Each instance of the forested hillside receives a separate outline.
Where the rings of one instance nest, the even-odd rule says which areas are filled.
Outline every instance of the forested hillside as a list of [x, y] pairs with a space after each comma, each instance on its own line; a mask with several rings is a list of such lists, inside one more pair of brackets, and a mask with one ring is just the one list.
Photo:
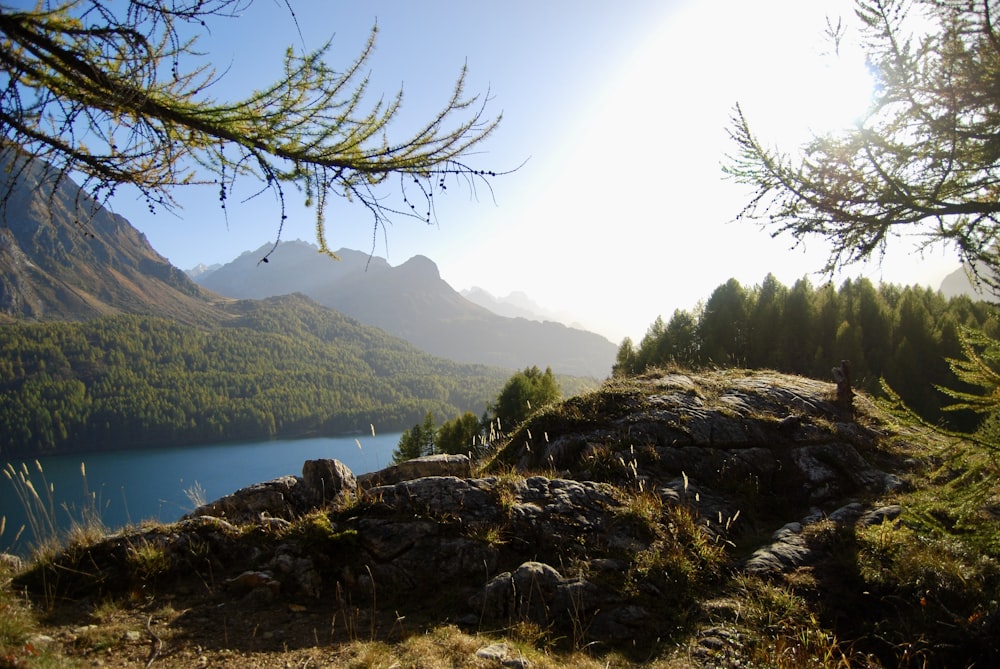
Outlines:
[[446, 418], [468, 411], [482, 412], [502, 386], [510, 371], [457, 363], [429, 356], [404, 342], [296, 295], [277, 300], [236, 302], [228, 307], [231, 318], [212, 328], [199, 328], [151, 316], [117, 315], [79, 323], [18, 323], [0, 327], [0, 457], [47, 453], [318, 434], [336, 434], [375, 428], [382, 431], [402, 429], [420, 420], [429, 411]]
[[1000, 325], [994, 305], [960, 296], [947, 299], [939, 292], [926, 288], [876, 284], [867, 279], [847, 280], [838, 288], [828, 283], [816, 287], [807, 279], [800, 279], [790, 289], [769, 274], [760, 285], [746, 288], [733, 278], [718, 287], [704, 304], [694, 311], [676, 310], [668, 321], [657, 318], [637, 347], [627, 338], [618, 351], [615, 374], [636, 373], [651, 367], [674, 363], [684, 366], [698, 367], [707, 365], [773, 369], [828, 380], [833, 366], [845, 359], [850, 361], [855, 387], [878, 394], [881, 377], [916, 411], [930, 421], [946, 420], [955, 428], [972, 429], [974, 419], [970, 414], [941, 412], [941, 408], [951, 401], [934, 386], [959, 387], [945, 359], [962, 357], [958, 334], [963, 325], [983, 330], [988, 336], [1000, 337]]

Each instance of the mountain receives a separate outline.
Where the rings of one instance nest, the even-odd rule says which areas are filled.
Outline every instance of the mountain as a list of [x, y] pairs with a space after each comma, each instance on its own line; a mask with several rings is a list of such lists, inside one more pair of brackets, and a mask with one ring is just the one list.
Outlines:
[[200, 276], [209, 274], [222, 266], [220, 263], [209, 265], [205, 265], [203, 262], [192, 268], [185, 271], [189, 278], [193, 279]]
[[963, 265], [945, 277], [942, 281], [939, 289], [946, 298], [950, 298], [963, 295], [975, 300], [995, 301], [996, 297], [990, 291], [986, 286], [976, 287], [970, 277], [967, 267]]
[[551, 366], [556, 373], [601, 378], [609, 375], [618, 347], [600, 335], [553, 322], [498, 315], [464, 297], [443, 280], [435, 263], [424, 256], [416, 256], [396, 267], [390, 266], [385, 259], [350, 249], [337, 250], [338, 262], [320, 253], [314, 245], [300, 241], [282, 242], [265, 263], [260, 261], [270, 246], [247, 252], [213, 272], [195, 277], [208, 290], [234, 298], [261, 298], [298, 292], [367, 324], [377, 326], [430, 353], [455, 360], [518, 369], [532, 365]]
[[499, 315], [514, 318], [522, 318], [541, 321], [548, 320], [561, 321], [555, 315], [545, 313], [542, 307], [533, 301], [524, 292], [514, 292], [503, 298], [494, 295], [480, 287], [461, 290], [461, 295], [470, 301]]
[[26, 162], [7, 149], [0, 152], [0, 175], [17, 176], [13, 185], [0, 184], [6, 199], [0, 217], [0, 320], [25, 320], [38, 321], [83, 320], [116, 313], [142, 313], [174, 318], [191, 324], [211, 319], [217, 297], [210, 295], [151, 248], [145, 236], [122, 218], [99, 205], [68, 178], [60, 178], [58, 173], [40, 161]]

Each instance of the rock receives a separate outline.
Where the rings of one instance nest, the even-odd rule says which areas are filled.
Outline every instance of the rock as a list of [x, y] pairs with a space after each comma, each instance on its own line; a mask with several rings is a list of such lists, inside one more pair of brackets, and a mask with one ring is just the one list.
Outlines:
[[885, 473], [878, 470], [862, 458], [854, 446], [848, 443], [826, 443], [822, 444], [812, 444], [792, 449], [790, 453], [792, 459], [804, 477], [808, 488], [808, 499], [813, 503], [828, 501], [843, 494], [863, 490], [876, 493], [884, 490], [886, 482]]
[[404, 481], [390, 485], [381, 485], [367, 490], [363, 497], [396, 510], [413, 509], [441, 517], [458, 514], [468, 521], [497, 519], [495, 496], [491, 493], [492, 484], [486, 479], [464, 479], [452, 476], [433, 476]]
[[284, 476], [269, 481], [252, 485], [196, 509], [184, 518], [207, 516], [224, 518], [231, 523], [241, 524], [256, 523], [263, 517], [280, 518], [290, 520], [312, 507], [312, 492], [305, 489], [298, 477]]
[[302, 481], [306, 488], [320, 506], [341, 499], [346, 495], [354, 493], [357, 487], [357, 482], [354, 475], [348, 467], [338, 460], [332, 459], [307, 460], [302, 467]]
[[525, 562], [513, 572], [505, 572], [496, 576], [487, 583], [482, 596], [481, 609], [485, 618], [498, 621], [529, 620], [544, 624], [550, 621], [550, 611], [558, 589], [563, 582], [563, 578], [556, 569], [546, 564], [538, 562]]
[[802, 534], [803, 526], [798, 521], [787, 524], [775, 532], [771, 537], [772, 543], [756, 550], [745, 564], [745, 568], [748, 572], [760, 575], [767, 575], [781, 573], [795, 567], [807, 564], [813, 556], [812, 550], [807, 546]]
[[507, 658], [509, 651], [509, 646], [505, 643], [495, 643], [476, 650], [475, 657], [483, 659], [501, 662]]
[[898, 505], [888, 505], [867, 512], [862, 515], [859, 522], [865, 525], [871, 526], [876, 525], [880, 525], [885, 522], [894, 520], [900, 516], [902, 512], [902, 507]]
[[234, 589], [247, 591], [261, 589], [269, 590], [271, 593], [276, 594], [280, 591], [280, 583], [273, 578], [272, 574], [262, 571], [246, 571], [224, 582], [227, 586]]
[[450, 476], [462, 478], [469, 478], [472, 473], [472, 464], [470, 458], [465, 455], [438, 454], [411, 459], [370, 474], [359, 477], [358, 482], [362, 487], [389, 485], [421, 478], [430, 477]]
[[52, 637], [41, 633], [37, 633], [29, 636], [26, 643], [36, 650], [44, 650], [52, 646], [57, 641]]
[[[123, 530], [78, 553], [59, 558], [58, 574], [86, 572], [94, 577], [68, 596], [94, 599], [131, 592], [138, 578], [129, 566], [136, 545], [161, 550], [174, 569], [158, 581], [195, 589], [223, 581], [245, 603], [283, 611], [306, 595], [358, 616], [377, 598], [379, 610], [417, 621], [438, 614], [468, 630], [496, 629], [524, 620], [583, 647], [592, 643], [634, 648], [687, 624], [706, 627], [688, 646], [691, 653], [723, 667], [740, 649], [740, 638], [720, 621], [740, 618], [739, 594], [719, 593], [725, 604], [700, 621], [687, 619], [700, 605], [691, 599], [718, 585], [709, 571], [743, 558], [745, 571], [773, 578], [807, 565], [820, 572], [833, 539], [857, 527], [897, 521], [903, 509], [877, 500], [903, 480], [884, 470], [912, 471], [920, 462], [903, 463], [896, 446], [881, 448], [891, 428], [868, 415], [864, 396], [854, 398], [859, 420], [836, 405], [834, 385], [769, 372], [737, 373], [727, 371], [642, 377], [616, 395], [611, 391], [594, 400], [572, 399], [574, 411], [543, 413], [497, 456], [495, 474], [472, 479], [472, 464], [467, 456], [430, 456], [357, 477], [335, 459], [304, 462], [300, 477], [288, 476], [248, 487], [202, 507], [174, 525]], [[480, 649], [466, 661], [526, 667], [510, 648], [497, 643]], [[152, 579], [138, 585], [151, 589], [159, 585]], [[336, 504], [350, 494], [351, 505]]]

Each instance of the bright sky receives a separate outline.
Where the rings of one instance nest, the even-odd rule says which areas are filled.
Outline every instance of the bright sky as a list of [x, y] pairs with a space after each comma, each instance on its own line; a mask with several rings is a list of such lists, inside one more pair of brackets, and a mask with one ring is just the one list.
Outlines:
[[[410, 1], [293, 2], [307, 47], [317, 47], [334, 34], [333, 65], [351, 62], [377, 18], [379, 30], [378, 50], [370, 63], [373, 90], [394, 94], [401, 84], [406, 92], [406, 113], [419, 120], [440, 108], [463, 62], [469, 64], [469, 92], [491, 92], [490, 109], [505, 115], [500, 129], [468, 163], [501, 172], [527, 161], [517, 172], [494, 180], [494, 198], [480, 188], [477, 199], [455, 184], [437, 202], [437, 226], [402, 218], [373, 242], [371, 218], [365, 209], [335, 202], [328, 214], [329, 246], [372, 251], [397, 266], [418, 253], [432, 258], [455, 290], [479, 286], [500, 297], [516, 290], [616, 342], [628, 335], [638, 342], [657, 315], [693, 307], [731, 276], [752, 286], [772, 272], [786, 285], [819, 269], [827, 254], [820, 239], [793, 251], [791, 238], [777, 238], [749, 223], [732, 223], [747, 194], [722, 175], [721, 164], [733, 147], [726, 131], [734, 104], [739, 101], [759, 135], [793, 149], [809, 126], [819, 130], [847, 121], [862, 109], [866, 83], [862, 59], [845, 44], [841, 60], [833, 58], [823, 37], [826, 16], [853, 19], [850, 0], [721, 0], [711, 3], [688, 0], [561, 1], [515, 0], [490, 3], [455, 0]], [[177, 218], [164, 211], [150, 217], [142, 204], [119, 196], [112, 206], [146, 234], [155, 249], [181, 268], [228, 261], [275, 238], [278, 211], [268, 196], [240, 205], [230, 200], [228, 226], [212, 190], [176, 193], [184, 208]], [[257, 0], [238, 21], [216, 21], [201, 42], [230, 85], [244, 93], [276, 75], [285, 46], [301, 43], [283, 1]], [[900, 246], [880, 266], [856, 267], [848, 275], [900, 283], [936, 284], [958, 264], [954, 254], [942, 249], [920, 256]], [[283, 239], [314, 240], [314, 215], [294, 192]]]

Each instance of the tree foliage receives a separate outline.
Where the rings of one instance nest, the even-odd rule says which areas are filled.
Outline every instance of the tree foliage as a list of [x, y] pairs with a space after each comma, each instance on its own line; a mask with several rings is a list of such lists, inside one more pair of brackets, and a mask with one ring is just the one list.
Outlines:
[[434, 416], [432, 412], [427, 412], [423, 421], [403, 431], [399, 442], [392, 455], [393, 462], [397, 464], [407, 460], [433, 454], [434, 450], [436, 429]]
[[472, 412], [466, 410], [462, 415], [443, 423], [437, 431], [435, 448], [437, 452], [449, 454], [467, 454], [471, 451], [476, 451], [480, 445], [483, 429], [479, 418]]
[[501, 419], [504, 429], [509, 430], [520, 423], [534, 411], [545, 405], [558, 400], [563, 392], [550, 367], [543, 372], [536, 366], [532, 366], [516, 373], [509, 379], [497, 397], [492, 407], [493, 417]]
[[979, 413], [994, 413], [1000, 405], [1000, 341], [986, 336], [980, 331], [962, 328], [959, 334], [962, 350], [962, 358], [948, 358], [948, 362], [956, 377], [965, 384], [976, 388], [978, 392], [964, 392], [950, 388], [939, 387], [940, 390], [955, 401], [945, 410], [970, 410]]
[[[443, 107], [408, 135], [390, 135], [390, 125], [401, 115], [402, 89], [394, 97], [370, 99], [365, 65], [375, 46], [376, 28], [356, 60], [338, 71], [326, 63], [330, 42], [311, 52], [286, 51], [282, 76], [241, 100], [216, 99], [211, 94], [221, 79], [197, 41], [212, 20], [235, 19], [248, 0], [153, 0], [143, 1], [69, 0], [58, 3], [39, 3], [33, 10], [0, 3], [0, 147], [46, 160], [61, 175], [82, 176], [83, 187], [103, 203], [121, 184], [137, 187], [152, 208], [177, 206], [171, 192], [176, 186], [198, 183], [216, 184], [223, 207], [238, 181], [248, 177], [275, 193], [280, 204], [279, 237], [285, 216], [285, 188], [298, 188], [316, 208], [317, 241], [326, 252], [324, 210], [330, 195], [358, 202], [371, 213], [376, 229], [395, 214], [431, 219], [434, 193], [450, 175], [488, 182], [495, 173], [473, 168], [461, 161], [468, 151], [489, 136], [501, 119], [486, 114], [487, 97], [466, 95], [464, 67]], [[403, 203], [396, 209], [379, 195], [378, 187], [397, 176]]]
[[617, 375], [637, 374], [651, 367], [676, 366], [690, 368], [716, 365], [771, 369], [829, 380], [831, 368], [845, 358], [851, 362], [855, 387], [878, 394], [882, 378], [920, 415], [932, 422], [947, 419], [956, 427], [971, 428], [976, 421], [966, 412], [946, 415], [949, 397], [940, 389], [951, 386], [950, 398], [972, 403], [976, 386], [990, 388], [988, 370], [998, 346], [990, 338], [1000, 334], [1000, 320], [993, 305], [958, 296], [947, 301], [940, 293], [924, 288], [874, 284], [867, 279], [847, 280], [838, 288], [828, 283], [815, 288], [807, 279], [798, 280], [790, 290], [770, 275], [760, 285], [747, 288], [732, 279], [715, 290], [698, 313], [677, 310], [666, 324], [658, 317], [637, 348], [629, 341], [622, 344], [613, 373]]
[[401, 430], [430, 412], [448, 416], [485, 407], [502, 387], [507, 373], [478, 366], [460, 364], [428, 356], [374, 328], [363, 328], [343, 315], [289, 297], [274, 303], [235, 303], [232, 319], [219, 326], [202, 329], [148, 316], [122, 315], [80, 323], [18, 324], [0, 326], [0, 457], [34, 456], [60, 452], [210, 443], [219, 441], [358, 432], [376, 424], [380, 430]]
[[764, 145], [755, 135], [741, 109], [736, 106], [730, 131], [737, 149], [724, 169], [737, 181], [754, 187], [755, 193], [738, 218], [761, 220], [774, 235], [789, 233], [800, 243], [809, 237], [821, 236], [832, 244], [827, 271], [883, 254], [891, 236], [918, 233], [926, 245], [942, 242], [953, 244], [962, 260], [988, 285], [1000, 290], [1000, 246], [996, 243], [1000, 218], [1000, 69], [1000, 36], [995, 23], [1000, 6], [994, 0], [859, 0], [856, 5], [870, 68], [876, 83], [872, 105], [863, 119], [850, 129], [812, 138], [797, 155]]
[[393, 456], [395, 462], [436, 453], [461, 454], [480, 452], [496, 439], [502, 437], [503, 431], [512, 429], [534, 411], [545, 405], [559, 400], [562, 395], [561, 385], [549, 367], [543, 373], [536, 365], [514, 373], [507, 381], [481, 419], [469, 410], [436, 428], [432, 414], [428, 413], [423, 422], [408, 429], [402, 436]]

